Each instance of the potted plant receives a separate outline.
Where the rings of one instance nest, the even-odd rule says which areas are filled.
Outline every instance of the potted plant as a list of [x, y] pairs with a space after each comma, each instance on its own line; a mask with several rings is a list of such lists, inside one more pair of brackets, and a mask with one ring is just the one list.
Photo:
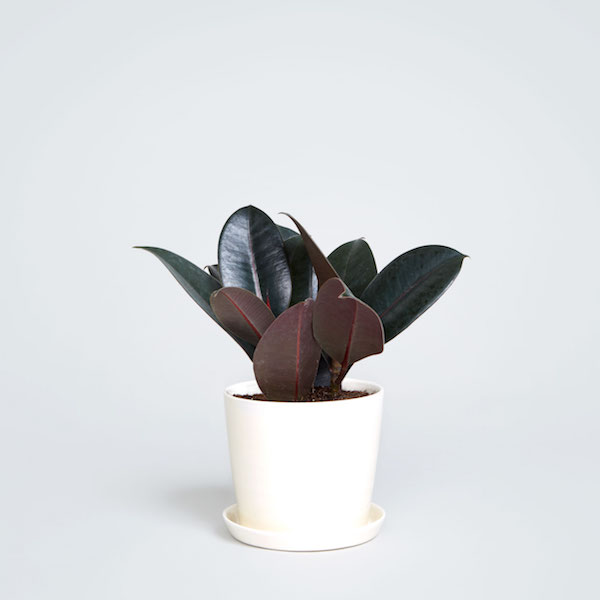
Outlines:
[[298, 231], [277, 225], [260, 209], [250, 206], [238, 210], [226, 221], [218, 241], [218, 263], [202, 269], [174, 253], [156, 247], [141, 247], [156, 256], [204, 311], [237, 342], [253, 362], [255, 380], [233, 385], [225, 391], [225, 407], [232, 472], [237, 504], [224, 510], [224, 519], [231, 533], [239, 540], [262, 547], [289, 550], [323, 550], [349, 546], [368, 541], [377, 534], [385, 513], [371, 501], [379, 442], [383, 389], [374, 383], [346, 378], [354, 362], [383, 351], [385, 343], [396, 337], [439, 298], [459, 273], [465, 254], [444, 246], [422, 246], [399, 256], [378, 273], [370, 246], [361, 238], [342, 245], [326, 257], [300, 223], [290, 216]]

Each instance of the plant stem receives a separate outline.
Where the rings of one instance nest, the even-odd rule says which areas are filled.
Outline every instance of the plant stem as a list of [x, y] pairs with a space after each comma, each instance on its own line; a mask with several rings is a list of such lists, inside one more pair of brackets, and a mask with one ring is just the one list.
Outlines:
[[341, 372], [342, 366], [339, 362], [334, 359], [331, 359], [330, 369], [331, 373], [331, 387], [332, 391], [336, 393], [340, 391], [340, 387], [339, 378]]

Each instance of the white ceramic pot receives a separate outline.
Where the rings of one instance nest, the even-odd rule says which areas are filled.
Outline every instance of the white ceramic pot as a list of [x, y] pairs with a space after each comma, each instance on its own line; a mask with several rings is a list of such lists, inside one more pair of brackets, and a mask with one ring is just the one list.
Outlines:
[[[344, 389], [367, 391], [369, 395], [353, 399], [315, 402], [276, 402], [245, 399], [234, 396], [259, 393], [259, 388], [254, 381], [236, 384], [225, 391], [226, 418], [232, 471], [237, 505], [226, 510], [225, 519], [234, 536], [246, 542], [273, 548], [306, 550], [339, 547], [365, 542], [376, 534], [383, 518], [383, 511], [371, 503], [380, 435], [383, 393], [382, 387], [367, 381], [344, 380]], [[242, 539], [235, 533], [242, 529], [259, 534]], [[260, 531], [270, 537], [269, 543], [260, 540]], [[378, 527], [367, 527], [377, 519]], [[362, 535], [351, 535], [363, 531]]]

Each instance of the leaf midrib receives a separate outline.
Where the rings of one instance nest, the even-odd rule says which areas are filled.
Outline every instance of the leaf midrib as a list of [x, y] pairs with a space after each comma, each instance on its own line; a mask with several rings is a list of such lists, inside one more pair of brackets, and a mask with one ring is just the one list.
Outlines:
[[243, 318], [251, 328], [258, 338], [259, 340], [262, 336], [258, 330], [253, 324], [236, 302], [226, 293], [223, 294], [238, 311]]
[[406, 290], [400, 295], [391, 303], [390, 303], [386, 309], [378, 314], [382, 320], [396, 305], [419, 285], [424, 281], [431, 277], [436, 273], [454, 259], [450, 258], [445, 260], [436, 267], [429, 272], [422, 276], [418, 279]]

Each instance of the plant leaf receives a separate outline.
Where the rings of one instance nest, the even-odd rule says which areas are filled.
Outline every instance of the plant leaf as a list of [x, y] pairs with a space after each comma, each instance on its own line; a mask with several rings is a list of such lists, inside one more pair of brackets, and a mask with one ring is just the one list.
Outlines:
[[257, 345], [254, 357], [254, 371], [258, 385], [268, 400], [287, 401], [300, 401], [312, 390], [322, 352], [313, 335], [312, 320], [314, 304], [312, 298], [291, 307], [279, 316], [266, 331]]
[[241, 288], [225, 287], [213, 292], [210, 297], [210, 305], [219, 322], [228, 330], [246, 342], [256, 345], [268, 327], [275, 319], [274, 315], [264, 302], [247, 290]]
[[288, 239], [292, 238], [296, 236], [299, 236], [299, 233], [287, 227], [279, 225], [277, 225], [277, 227], [284, 242]]
[[367, 287], [362, 296], [363, 300], [377, 312], [383, 322], [386, 342], [392, 339], [405, 329], [431, 306], [446, 290], [454, 280], [460, 271], [465, 255], [451, 248], [435, 245], [416, 248], [399, 256], [384, 268]]
[[238, 210], [228, 219], [220, 235], [218, 251], [218, 261], [223, 285], [227, 287], [239, 287], [249, 290], [266, 303], [276, 315], [280, 314], [289, 306], [292, 290], [291, 276], [279, 230], [272, 220], [263, 212], [251, 205]]
[[343, 295], [346, 289], [344, 284], [338, 277], [327, 281], [320, 289], [315, 305], [313, 319], [313, 330], [315, 338], [323, 350], [341, 365], [340, 374], [336, 383], [340, 383], [351, 366], [357, 361], [368, 356], [382, 352], [384, 345], [384, 336], [383, 327], [379, 317], [373, 309], [363, 302], [355, 298]]
[[221, 282], [221, 279], [220, 272], [218, 264], [213, 264], [215, 265], [208, 265], [205, 267], [208, 271], [210, 275], [216, 279], [217, 281]]
[[[222, 327], [212, 309], [210, 305], [210, 297], [212, 293], [220, 288], [221, 284], [213, 277], [189, 261], [174, 253], [160, 248], [139, 246], [135, 248], [146, 250], [157, 257], [165, 266], [195, 302], [216, 322]], [[255, 346], [228, 332], [248, 355], [252, 359]]]
[[308, 298], [316, 298], [318, 285], [316, 275], [302, 239], [300, 235], [296, 235], [284, 241], [284, 246], [289, 264], [292, 281], [292, 294], [290, 305], [294, 305]]
[[287, 213], [282, 213], [289, 217], [297, 227], [304, 242], [307, 252], [312, 263], [318, 280], [319, 287], [323, 285], [327, 280], [334, 277], [338, 277], [338, 275], [325, 256], [302, 225], [293, 217]]
[[364, 239], [356, 239], [340, 246], [331, 253], [328, 257], [330, 263], [354, 296], [360, 297], [367, 286], [377, 273], [376, 263], [370, 247]]

